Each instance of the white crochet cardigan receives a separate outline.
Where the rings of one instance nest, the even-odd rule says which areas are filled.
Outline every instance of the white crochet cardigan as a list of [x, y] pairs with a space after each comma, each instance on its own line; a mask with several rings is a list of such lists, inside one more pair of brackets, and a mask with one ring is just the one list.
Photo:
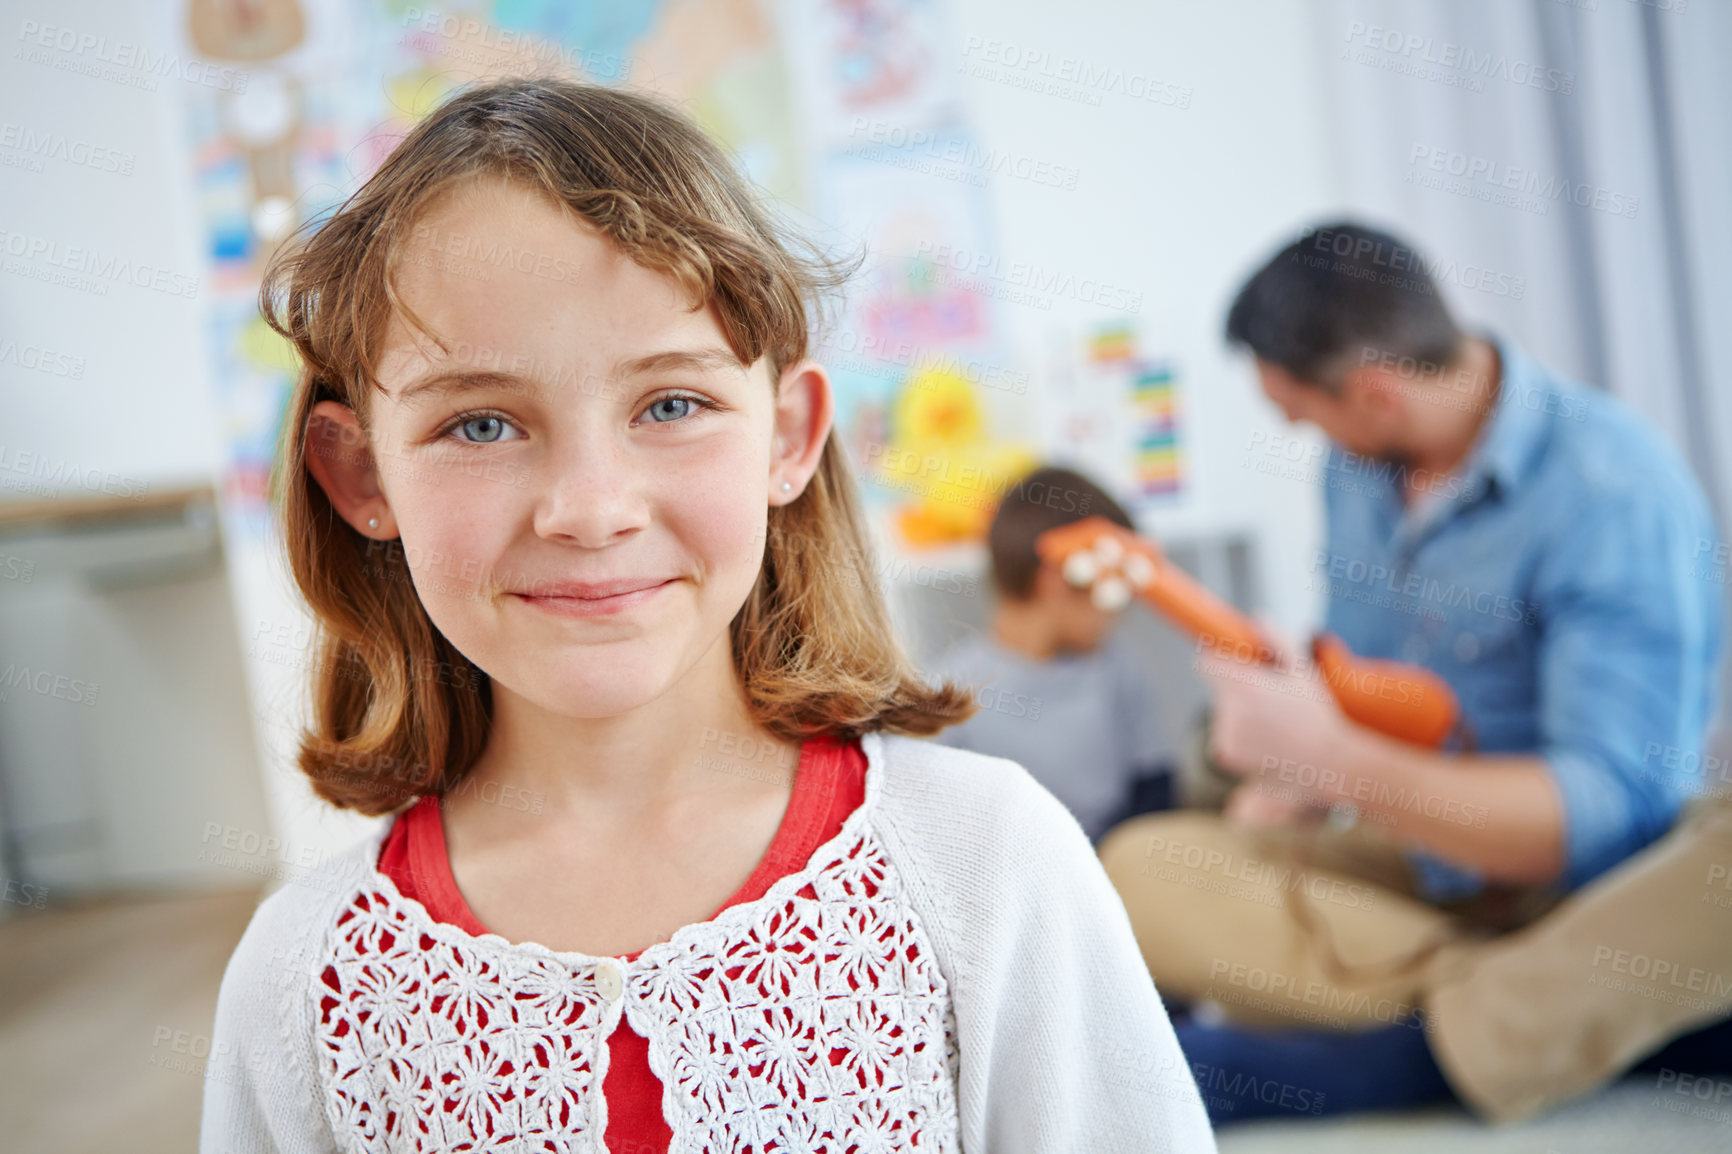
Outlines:
[[437, 921], [375, 869], [384, 827], [322, 868], [277, 890], [260, 905], [226, 969], [219, 997], [203, 1105], [201, 1154], [411, 1151], [605, 1152], [607, 1040], [623, 1013], [647, 1041], [675, 1151], [858, 1154], [908, 1150], [950, 1154], [1214, 1152], [1204, 1109], [1120, 901], [1076, 819], [1018, 763], [907, 737], [872, 733], [861, 742], [868, 761], [864, 803], [800, 871], [777, 880], [765, 896], [681, 929], [628, 962], [470, 934]]

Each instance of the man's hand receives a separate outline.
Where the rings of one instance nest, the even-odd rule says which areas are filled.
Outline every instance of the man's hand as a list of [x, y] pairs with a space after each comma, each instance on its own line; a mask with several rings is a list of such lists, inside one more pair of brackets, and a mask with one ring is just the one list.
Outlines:
[[[1326, 776], [1337, 786], [1344, 780], [1339, 773], [1324, 775], [1316, 771], [1333, 768], [1352, 727], [1335, 702], [1325, 683], [1314, 675], [1310, 662], [1286, 647], [1279, 651], [1276, 665], [1257, 665], [1207, 653], [1201, 663], [1201, 672], [1214, 685], [1215, 698], [1210, 727], [1210, 755], [1224, 769], [1256, 781], [1284, 764], [1315, 766], [1304, 778], [1313, 783]], [[1344, 798], [1313, 787], [1305, 791], [1307, 803], [1326, 805]], [[1297, 774], [1281, 784], [1301, 790]]]
[[1253, 824], [1302, 820], [1305, 809], [1346, 802], [1377, 819], [1398, 844], [1424, 850], [1496, 880], [1545, 883], [1557, 877], [1564, 864], [1562, 798], [1546, 764], [1539, 755], [1452, 755], [1405, 743], [1355, 724], [1341, 712], [1324, 682], [1288, 647], [1273, 666], [1263, 666], [1206, 654], [1199, 668], [1215, 689], [1209, 754], [1221, 768], [1245, 779], [1232, 795], [1226, 817]]
[[1223, 810], [1223, 817], [1230, 823], [1246, 829], [1265, 829], [1321, 821], [1328, 810], [1310, 803], [1296, 790], [1291, 792], [1285, 787], [1271, 788], [1266, 782], [1248, 781], [1235, 788], [1228, 798]]

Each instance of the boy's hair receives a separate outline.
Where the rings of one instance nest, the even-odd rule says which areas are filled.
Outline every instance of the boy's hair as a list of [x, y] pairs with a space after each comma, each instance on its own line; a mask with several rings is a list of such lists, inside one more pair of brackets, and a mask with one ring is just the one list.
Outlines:
[[1439, 366], [1453, 363], [1463, 336], [1428, 270], [1429, 264], [1409, 243], [1393, 235], [1349, 221], [1309, 228], [1250, 278], [1232, 302], [1225, 325], [1229, 345], [1249, 348], [1257, 358], [1283, 368], [1300, 381], [1338, 394], [1348, 370], [1362, 361], [1364, 350]]
[[[773, 382], [808, 353], [810, 307], [852, 271], [799, 241], [767, 211], [724, 153], [681, 114], [644, 95], [567, 81], [519, 79], [476, 87], [455, 96], [414, 127], [364, 185], [298, 245], [274, 257], [261, 289], [261, 308], [270, 325], [294, 344], [303, 366], [284, 418], [271, 489], [282, 519], [290, 570], [315, 615], [310, 726], [302, 732], [299, 764], [325, 801], [375, 816], [458, 785], [485, 747], [492, 711], [491, 683], [435, 628], [414, 589], [399, 544], [371, 541], [342, 522], [306, 466], [308, 416], [316, 402], [333, 399], [350, 407], [366, 429], [381, 342], [391, 313], [408, 314], [393, 290], [393, 268], [402, 243], [434, 202], [462, 181], [499, 177], [549, 197], [601, 231], [638, 264], [673, 278], [697, 308], [713, 304], [725, 339], [744, 365], [768, 357]], [[965, 687], [927, 685], [899, 646], [877, 580], [855, 482], [836, 437], [826, 442], [817, 472], [797, 501], [768, 509], [766, 552], [758, 580], [730, 627], [733, 655], [755, 723], [786, 741], [826, 734], [849, 740], [874, 729], [925, 737], [969, 717], [978, 707]]]
[[1129, 514], [1103, 489], [1076, 471], [1048, 465], [1031, 471], [1007, 489], [994, 514], [987, 534], [993, 583], [1003, 597], [1023, 601], [1033, 594], [1035, 575], [1042, 562], [1035, 549], [1035, 539], [1045, 531], [1098, 514], [1134, 532], [1136, 528]]

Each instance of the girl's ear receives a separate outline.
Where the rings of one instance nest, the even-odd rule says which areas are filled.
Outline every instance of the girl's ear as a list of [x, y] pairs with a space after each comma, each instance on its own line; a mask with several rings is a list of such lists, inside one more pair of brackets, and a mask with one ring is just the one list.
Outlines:
[[[777, 391], [774, 438], [770, 468], [770, 505], [788, 504], [798, 497], [817, 468], [832, 425], [833, 403], [827, 373], [818, 362], [808, 359], [794, 364], [783, 373]], [[783, 491], [784, 482], [790, 487]]]
[[381, 486], [368, 438], [353, 410], [337, 401], [324, 400], [315, 404], [308, 416], [305, 447], [305, 463], [339, 515], [362, 535], [379, 540], [391, 540], [399, 534]]

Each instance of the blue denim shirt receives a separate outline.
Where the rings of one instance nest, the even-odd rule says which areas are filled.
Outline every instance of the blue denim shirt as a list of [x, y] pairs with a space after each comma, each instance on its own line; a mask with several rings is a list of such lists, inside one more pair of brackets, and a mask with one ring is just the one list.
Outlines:
[[[1566, 855], [1561, 887], [1574, 890], [1666, 833], [1701, 778], [1661, 767], [1698, 764], [1714, 694], [1722, 630], [1720, 589], [1704, 576], [1701, 558], [1715, 556], [1716, 528], [1703, 491], [1676, 452], [1654, 427], [1615, 397], [1560, 379], [1504, 339], [1488, 335], [1502, 360], [1500, 396], [1464, 466], [1429, 487], [1436, 497], [1404, 506], [1402, 469], [1332, 447], [1324, 467], [1327, 547], [1315, 560], [1313, 577], [1327, 590], [1326, 627], [1360, 655], [1412, 661], [1439, 673], [1456, 691], [1479, 752], [1537, 754], [1545, 758], [1562, 794]], [[1422, 892], [1437, 902], [1470, 895], [1484, 884], [1480, 875], [1416, 850], [1407, 854]]]

